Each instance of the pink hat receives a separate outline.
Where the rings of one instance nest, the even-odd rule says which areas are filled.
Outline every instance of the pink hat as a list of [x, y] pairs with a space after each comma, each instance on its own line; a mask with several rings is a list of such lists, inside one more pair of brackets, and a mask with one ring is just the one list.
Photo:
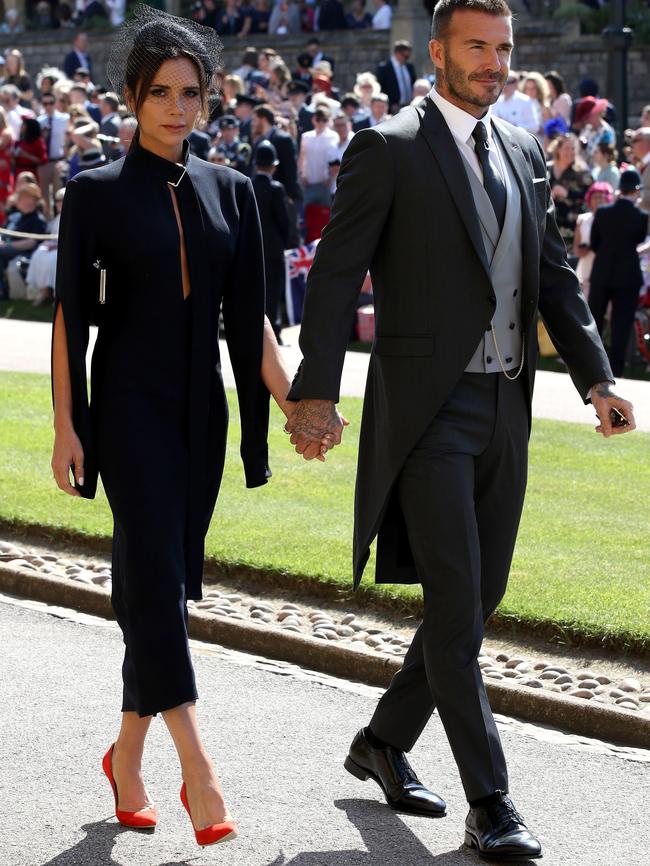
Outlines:
[[593, 96], [587, 96], [578, 101], [575, 112], [575, 123], [585, 123], [596, 114], [600, 114], [606, 110], [608, 106], [608, 99], [600, 99]]
[[608, 204], [613, 202], [613, 188], [608, 182], [598, 181], [593, 183], [592, 183], [585, 193], [585, 202], [589, 207], [591, 198], [595, 194], [601, 194], [605, 196]]

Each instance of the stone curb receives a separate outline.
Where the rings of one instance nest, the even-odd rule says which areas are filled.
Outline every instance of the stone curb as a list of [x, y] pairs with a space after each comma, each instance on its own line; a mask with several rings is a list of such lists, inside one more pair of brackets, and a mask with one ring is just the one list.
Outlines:
[[[393, 675], [401, 667], [401, 660], [367, 653], [307, 636], [279, 630], [257, 622], [253, 623], [212, 616], [199, 610], [192, 610], [189, 615], [190, 637], [235, 649], [293, 663], [334, 676], [360, 681], [373, 686], [386, 687]], [[568, 732], [634, 747], [650, 748], [650, 719], [624, 710], [592, 703], [580, 698], [554, 693], [544, 693], [527, 688], [488, 680], [485, 684], [490, 703], [494, 712], [552, 726]], [[0, 590], [15, 595], [111, 619], [115, 619], [108, 592], [98, 587], [52, 577], [6, 563], [0, 563]]]

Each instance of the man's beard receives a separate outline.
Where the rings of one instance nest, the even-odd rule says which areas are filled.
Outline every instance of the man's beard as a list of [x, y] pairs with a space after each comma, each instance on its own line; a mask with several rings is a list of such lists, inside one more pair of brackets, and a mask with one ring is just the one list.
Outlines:
[[[492, 79], [500, 84], [498, 92], [493, 96], [488, 95], [481, 97], [472, 91], [469, 83], [472, 79], [471, 75], [467, 76], [462, 68], [454, 63], [448, 52], [445, 52], [446, 69], [436, 68], [436, 77], [445, 83], [450, 93], [460, 101], [480, 107], [486, 108], [496, 102], [504, 86], [507, 76], [505, 72], [490, 75]], [[483, 73], [480, 77], [485, 79], [488, 75]]]

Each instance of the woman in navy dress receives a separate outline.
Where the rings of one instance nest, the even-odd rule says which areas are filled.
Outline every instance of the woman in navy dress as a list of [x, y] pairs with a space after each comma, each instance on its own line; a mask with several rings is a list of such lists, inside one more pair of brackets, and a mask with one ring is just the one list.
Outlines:
[[[233, 170], [204, 162], [190, 154], [186, 139], [207, 104], [208, 91], [219, 59], [218, 40], [213, 30], [142, 7], [130, 25], [134, 34], [126, 62], [114, 57], [112, 80], [138, 118], [138, 132], [126, 158], [78, 175], [67, 185], [60, 226], [53, 352], [55, 439], [52, 466], [59, 487], [71, 495], [93, 498], [99, 473], [114, 517], [112, 603], [124, 636], [122, 723], [119, 737], [104, 757], [103, 767], [113, 789], [117, 818], [127, 826], [154, 827], [158, 818], [143, 781], [140, 762], [151, 717], [161, 712], [178, 751], [184, 784], [180, 795], [191, 817], [199, 844], [209, 844], [236, 836], [214, 768], [202, 745], [195, 715], [196, 688], [188, 644], [186, 600], [201, 598], [204, 540], [214, 508], [224, 465], [228, 412], [219, 359], [218, 324], [221, 309], [236, 383], [241, 421], [241, 454], [248, 488], [263, 485], [268, 480], [267, 441], [269, 389], [283, 409], [289, 384], [271, 327], [264, 315], [264, 267], [259, 220], [250, 180]], [[92, 360], [90, 404], [87, 395], [85, 358], [89, 324], [98, 324], [98, 337]]]

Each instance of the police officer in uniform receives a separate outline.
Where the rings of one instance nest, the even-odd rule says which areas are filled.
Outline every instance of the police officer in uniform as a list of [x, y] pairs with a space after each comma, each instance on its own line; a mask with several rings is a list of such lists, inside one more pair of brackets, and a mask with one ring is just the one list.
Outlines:
[[252, 150], [250, 144], [241, 140], [239, 136], [240, 123], [238, 119], [231, 115], [225, 115], [218, 120], [219, 132], [219, 137], [216, 144], [217, 151], [225, 156], [226, 164], [246, 175], [250, 175]]

